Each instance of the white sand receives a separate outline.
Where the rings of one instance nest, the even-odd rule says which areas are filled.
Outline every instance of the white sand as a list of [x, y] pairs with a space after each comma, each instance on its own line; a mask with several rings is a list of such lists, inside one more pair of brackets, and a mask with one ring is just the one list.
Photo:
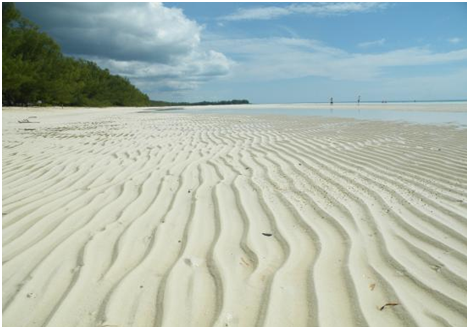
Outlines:
[[[3, 326], [279, 326], [467, 326], [467, 131], [444, 127], [306, 117], [279, 117], [137, 113], [140, 109], [3, 110]], [[16, 121], [30, 117], [39, 123], [21, 124]], [[387, 303], [397, 304], [380, 310]]]

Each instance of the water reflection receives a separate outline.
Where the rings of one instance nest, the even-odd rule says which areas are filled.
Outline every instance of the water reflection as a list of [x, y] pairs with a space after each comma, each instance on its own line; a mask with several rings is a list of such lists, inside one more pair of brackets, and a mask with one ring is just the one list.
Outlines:
[[[358, 109], [285, 109], [272, 108], [270, 109], [174, 109], [170, 110], [171, 113], [215, 114], [230, 114], [253, 115], [278, 115], [301, 116], [340, 117], [366, 120], [400, 121], [405, 122], [425, 124], [450, 124], [461, 127], [467, 127], [467, 113], [463, 112], [434, 112], [411, 111]], [[166, 110], [160, 110], [154, 109], [153, 112], [166, 112]]]

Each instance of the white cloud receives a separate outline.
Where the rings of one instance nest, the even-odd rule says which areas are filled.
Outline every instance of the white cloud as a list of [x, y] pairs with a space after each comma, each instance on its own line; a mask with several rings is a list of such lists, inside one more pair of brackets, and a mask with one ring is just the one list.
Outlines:
[[394, 78], [388, 78], [380, 84], [375, 85], [375, 89], [371, 91], [375, 94], [379, 93], [387, 98], [398, 99], [435, 99], [441, 97], [445, 99], [464, 99], [466, 95], [465, 85], [467, 85], [467, 69], [463, 68], [443, 75], [436, 74], [421, 76], [414, 76]]
[[235, 63], [219, 52], [211, 51], [193, 51], [176, 64], [155, 63], [151, 63], [140, 61], [125, 61], [95, 57], [89, 58], [100, 66], [106, 68], [115, 73], [128, 78], [144, 91], [150, 93], [156, 93], [160, 91], [178, 90], [177, 91], [194, 89], [204, 82], [217, 78], [228, 75], [232, 67]]
[[451, 38], [447, 40], [449, 43], [456, 44], [461, 42], [462, 40], [462, 39], [458, 37], [454, 37], [452, 38]]
[[58, 41], [66, 54], [91, 60], [108, 69], [113, 73], [127, 77], [145, 91], [156, 96], [159, 89], [191, 89], [206, 81], [228, 74], [233, 63], [223, 54], [201, 46], [201, 35], [204, 28], [196, 22], [187, 18], [181, 9], [165, 7], [162, 3], [32, 3], [18, 5], [25, 15], [43, 27], [45, 31]]
[[361, 3], [354, 3], [342, 2], [340, 3], [318, 3], [308, 4], [304, 3], [300, 4], [292, 4], [284, 7], [270, 6], [251, 8], [241, 8], [232, 14], [219, 18], [222, 20], [236, 21], [241, 20], [267, 20], [290, 15], [297, 14], [304, 14], [318, 16], [325, 16], [344, 15], [354, 13], [365, 13], [385, 9], [388, 5], [384, 3], [371, 3], [367, 2]]
[[384, 45], [386, 40], [383, 38], [375, 41], [362, 42], [357, 45], [362, 48], [367, 48], [376, 46], [380, 46]]
[[262, 81], [297, 78], [309, 76], [325, 77], [337, 80], [367, 81], [376, 79], [384, 75], [386, 69], [392, 67], [431, 65], [442, 64], [461, 61], [467, 62], [467, 49], [445, 52], [434, 52], [426, 48], [408, 48], [384, 52], [375, 54], [347, 52], [338, 48], [330, 47], [318, 41], [306, 39], [290, 38], [255, 38], [251, 39], [219, 40], [208, 42], [208, 46], [235, 58], [239, 58], [236, 68], [230, 75], [235, 80]]
[[121, 60], [137, 60], [149, 62], [166, 62], [174, 61], [188, 53], [200, 43], [202, 27], [195, 22], [187, 18], [180, 9], [166, 7], [160, 3], [34, 3], [25, 5], [19, 5], [27, 16], [44, 28], [48, 33], [58, 40], [65, 52], [75, 55], [97, 56]]
[[275, 18], [282, 16], [289, 15], [292, 13], [288, 8], [274, 7], [261, 7], [257, 8], [252, 8], [248, 9], [240, 8], [234, 13], [228, 16], [222, 17], [222, 19], [227, 20], [235, 21], [236, 20], [267, 20]]

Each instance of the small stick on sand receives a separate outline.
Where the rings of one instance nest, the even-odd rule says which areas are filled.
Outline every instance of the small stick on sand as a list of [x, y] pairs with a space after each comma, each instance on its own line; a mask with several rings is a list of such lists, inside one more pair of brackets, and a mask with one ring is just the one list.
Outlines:
[[385, 307], [390, 306], [395, 306], [399, 305], [399, 303], [391, 302], [389, 303], [387, 303], [380, 307], [379, 310], [382, 311]]

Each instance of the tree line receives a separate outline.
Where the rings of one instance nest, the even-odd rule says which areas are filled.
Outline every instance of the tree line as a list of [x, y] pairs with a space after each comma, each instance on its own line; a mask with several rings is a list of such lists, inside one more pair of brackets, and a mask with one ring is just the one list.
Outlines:
[[114, 106], [146, 106], [150, 105], [149, 97], [130, 83], [128, 79], [117, 75], [113, 75], [106, 69], [102, 69], [93, 62], [64, 56], [56, 42], [33, 23], [22, 16], [12, 3], [2, 3], [2, 70], [2, 104], [7, 106], [16, 105], [22, 106], [31, 105], [91, 106], [95, 107]]
[[249, 104], [249, 101], [244, 99], [238, 100], [232, 100], [213, 101], [191, 102], [170, 102], [162, 101], [150, 100], [150, 105], [159, 107], [160, 106], [192, 106], [213, 105], [222, 105], [243, 104]]

